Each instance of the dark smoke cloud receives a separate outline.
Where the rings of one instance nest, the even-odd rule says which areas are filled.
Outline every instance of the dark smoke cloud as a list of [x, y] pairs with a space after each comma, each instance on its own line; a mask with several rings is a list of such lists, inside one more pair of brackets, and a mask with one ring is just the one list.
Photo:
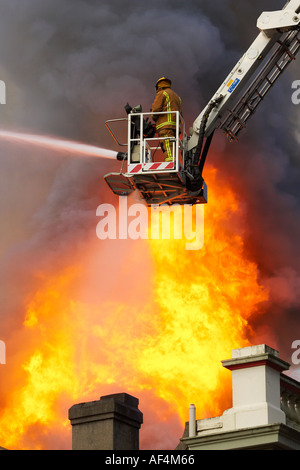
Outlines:
[[[191, 121], [199, 113], [207, 98], [203, 94], [210, 81], [210, 69], [213, 76], [216, 63], [219, 69], [233, 53], [230, 49], [226, 51], [218, 28], [196, 2], [192, 2], [186, 7], [180, 2], [153, 2], [146, 8], [142, 2], [60, 0], [41, 2], [32, 0], [16, 1], [0, 4], [0, 69], [7, 86], [7, 105], [1, 108], [0, 124], [6, 128], [65, 137], [106, 146], [113, 146], [113, 142], [104, 128], [104, 121], [108, 118], [122, 116], [124, 104], [128, 101], [133, 104], [142, 103], [145, 110], [150, 109], [154, 94], [154, 82], [162, 74], [171, 76], [182, 97], [187, 121]], [[80, 240], [97, 203], [86, 186], [93, 187], [98, 173], [100, 181], [105, 169], [100, 172], [98, 162], [90, 162], [88, 166], [75, 160], [64, 162], [40, 152], [26, 148], [5, 147], [2, 156], [2, 179], [10, 182], [9, 190], [2, 186], [6, 211], [14, 211], [16, 217], [5, 217], [9, 220], [3, 249], [5, 254], [0, 269], [9, 285], [11, 280], [7, 272], [12, 272], [16, 289], [16, 278], [24, 286], [22, 281], [29, 266], [32, 273], [40, 265], [59, 263], [60, 258], [57, 254], [69, 249], [72, 240]], [[32, 196], [27, 204], [15, 197], [23, 187]], [[99, 204], [104, 199], [109, 202], [108, 192], [99, 181]], [[14, 266], [18, 266], [18, 276], [14, 275]], [[12, 219], [19, 232], [16, 237]], [[88, 200], [83, 211], [80, 207]], [[83, 174], [80, 167], [87, 168]], [[202, 6], [208, 9], [208, 2]]]
[[[24, 129], [31, 133], [51, 134], [112, 148], [113, 144], [104, 127], [105, 119], [124, 116], [123, 106], [129, 101], [133, 106], [141, 102], [145, 111], [150, 109], [154, 96], [154, 82], [162, 75], [170, 76], [183, 101], [183, 112], [189, 127], [257, 33], [255, 23], [262, 10], [274, 10], [283, 8], [284, 0], [249, 1], [173, 0], [143, 2], [136, 0], [11, 0], [0, 3], [0, 76], [7, 84], [7, 105], [1, 106], [0, 125], [11, 130]], [[264, 306], [264, 314], [253, 321], [254, 341], [271, 337], [286, 359], [290, 360], [290, 343], [299, 338], [300, 280], [300, 255], [299, 250], [300, 228], [299, 210], [300, 196], [299, 134], [298, 127], [300, 108], [291, 103], [292, 80], [300, 79], [297, 61], [276, 86], [254, 117], [239, 144], [229, 144], [218, 135], [215, 149], [208, 158], [232, 185], [245, 206], [247, 223], [245, 251], [258, 265], [261, 282], [270, 289], [270, 302]], [[2, 227], [0, 274], [2, 289], [2, 318], [15, 310], [26, 289], [28, 279], [39, 267], [51, 269], [59, 265], [65, 252], [82, 249], [87, 229], [90, 235], [95, 229], [95, 208], [101, 201], [110, 202], [111, 196], [102, 181], [102, 175], [111, 170], [111, 163], [93, 160], [70, 159], [61, 155], [51, 156], [37, 150], [0, 143], [0, 204]], [[20, 290], [20, 296], [13, 295]]]
[[[6, 46], [2, 55], [5, 69], [8, 75], [8, 81], [14, 89], [16, 103], [13, 112], [14, 124], [29, 126], [42, 131], [87, 137], [96, 141], [101, 139], [103, 120], [122, 113], [127, 100], [136, 103], [142, 101], [146, 109], [150, 109], [156, 79], [163, 74], [172, 76], [184, 99], [191, 116], [198, 114], [202, 96], [197, 80], [206, 76], [212, 66], [211, 59], [214, 55], [217, 64], [224, 55], [223, 44], [218, 29], [191, 1], [191, 8], [184, 8], [178, 4], [153, 2], [147, 8], [140, 2], [57, 1], [40, 3], [29, 0], [25, 2], [13, 2], [6, 6], [2, 6], [0, 12], [9, 25], [2, 30], [3, 42]], [[97, 121], [97, 131], [88, 125], [87, 121]]]

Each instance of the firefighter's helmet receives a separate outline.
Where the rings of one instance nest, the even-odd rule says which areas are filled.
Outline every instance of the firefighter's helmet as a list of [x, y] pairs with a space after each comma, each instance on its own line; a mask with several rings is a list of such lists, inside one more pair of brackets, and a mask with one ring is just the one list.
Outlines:
[[156, 89], [166, 87], [171, 87], [172, 82], [171, 81], [171, 80], [165, 77], [162, 77], [158, 79], [155, 86]]

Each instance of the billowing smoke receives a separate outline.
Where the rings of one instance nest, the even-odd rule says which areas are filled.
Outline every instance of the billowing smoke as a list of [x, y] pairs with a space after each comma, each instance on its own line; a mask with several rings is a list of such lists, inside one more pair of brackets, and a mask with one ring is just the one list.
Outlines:
[[[213, 2], [209, 0], [172, 0], [144, 2], [137, 0], [11, 0], [0, 4], [0, 79], [5, 81], [7, 89], [7, 105], [1, 105], [0, 126], [9, 130], [53, 135], [113, 149], [114, 144], [103, 126], [106, 119], [123, 116], [126, 102], [143, 105], [144, 112], [149, 110], [154, 97], [155, 80], [163, 75], [170, 77], [183, 102], [183, 113], [189, 127], [257, 33], [255, 22], [262, 10], [274, 10], [283, 8], [283, 0], [245, 1], [238, 3], [232, 0]], [[298, 319], [300, 306], [300, 258], [299, 247], [300, 231], [299, 210], [300, 196], [298, 107], [291, 102], [292, 83], [298, 76], [299, 65], [297, 61], [276, 85], [249, 125], [239, 144], [231, 144], [218, 134], [207, 163], [215, 165], [238, 194], [247, 223], [245, 238], [245, 252], [258, 266], [261, 283], [270, 289], [270, 299], [261, 309], [265, 312], [252, 323], [253, 341], [272, 342], [271, 346], [278, 347], [286, 360], [290, 361], [292, 341], [299, 339]], [[51, 272], [59, 267], [65, 258], [80, 256], [91, 238], [95, 236], [95, 210], [98, 204], [114, 200], [101, 179], [104, 174], [119, 167], [110, 161], [74, 158], [26, 146], [0, 142], [0, 202], [2, 226], [0, 272], [2, 296], [0, 338], [8, 334], [8, 329], [19, 324], [14, 315], [39, 269]], [[122, 250], [118, 250], [118, 263], [122, 264]]]

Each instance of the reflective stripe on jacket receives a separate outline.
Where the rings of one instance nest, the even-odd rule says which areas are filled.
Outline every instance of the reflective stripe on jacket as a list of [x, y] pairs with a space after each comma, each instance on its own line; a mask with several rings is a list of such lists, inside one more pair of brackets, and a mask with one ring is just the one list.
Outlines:
[[[181, 100], [179, 96], [170, 88], [164, 88], [158, 90], [154, 101], [152, 105], [152, 112], [174, 111], [178, 111], [182, 114], [181, 104]], [[165, 114], [157, 115], [153, 114], [152, 118], [156, 123], [156, 130], [159, 130], [163, 128], [176, 128], [176, 114], [171, 113], [169, 114]]]

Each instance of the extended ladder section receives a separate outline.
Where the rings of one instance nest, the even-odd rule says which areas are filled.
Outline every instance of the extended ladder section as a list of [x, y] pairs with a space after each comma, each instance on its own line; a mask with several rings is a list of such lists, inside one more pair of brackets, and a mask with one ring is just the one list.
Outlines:
[[240, 131], [246, 127], [246, 122], [253, 114], [266, 95], [289, 64], [295, 59], [296, 55], [300, 48], [300, 32], [297, 29], [286, 34], [284, 38], [278, 40], [271, 57], [257, 76], [239, 100], [237, 104], [227, 111], [227, 115], [221, 124], [220, 127], [227, 135], [230, 140], [236, 140]]

